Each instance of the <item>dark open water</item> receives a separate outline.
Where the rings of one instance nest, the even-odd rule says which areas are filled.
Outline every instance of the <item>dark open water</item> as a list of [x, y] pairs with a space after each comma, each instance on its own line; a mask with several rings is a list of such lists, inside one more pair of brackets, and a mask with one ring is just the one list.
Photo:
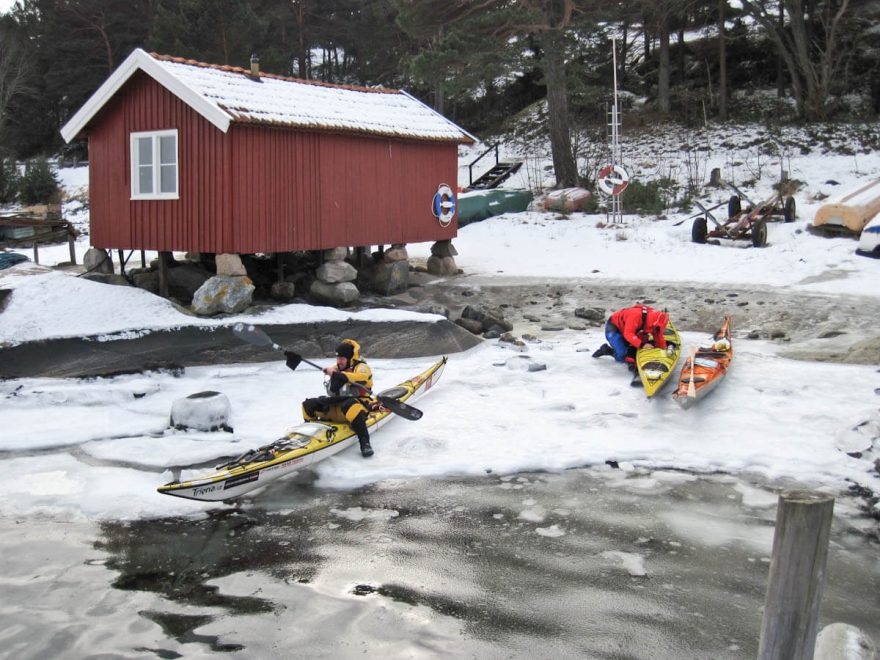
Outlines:
[[[756, 657], [775, 512], [775, 496], [728, 477], [642, 476], [574, 470], [559, 474], [488, 475], [480, 479], [388, 482], [358, 491], [339, 492], [317, 489], [307, 476], [274, 484], [245, 504], [196, 521], [174, 519], [98, 524], [48, 518], [0, 519], [0, 658], [388, 657], [737, 659]], [[856, 625], [880, 642], [880, 555], [875, 523], [854, 515], [855, 500], [840, 500], [835, 517], [820, 627], [836, 621]]]

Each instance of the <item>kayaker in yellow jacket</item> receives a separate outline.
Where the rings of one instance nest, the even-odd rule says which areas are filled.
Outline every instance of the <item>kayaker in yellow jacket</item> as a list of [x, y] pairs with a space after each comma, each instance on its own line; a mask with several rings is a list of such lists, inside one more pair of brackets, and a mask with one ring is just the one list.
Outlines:
[[323, 420], [337, 422], [347, 422], [356, 433], [359, 439], [361, 453], [364, 458], [374, 455], [366, 423], [368, 412], [373, 402], [371, 394], [373, 384], [371, 368], [360, 354], [360, 346], [354, 339], [343, 339], [336, 348], [336, 365], [322, 369], [329, 378], [325, 383], [328, 395], [306, 399], [302, 404], [303, 416], [306, 421]]

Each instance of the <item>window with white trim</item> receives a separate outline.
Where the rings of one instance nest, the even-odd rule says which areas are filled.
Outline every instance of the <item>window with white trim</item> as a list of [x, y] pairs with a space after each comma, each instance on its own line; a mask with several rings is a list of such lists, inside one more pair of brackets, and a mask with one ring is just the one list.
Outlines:
[[131, 133], [131, 199], [178, 199], [178, 129], [170, 130]]

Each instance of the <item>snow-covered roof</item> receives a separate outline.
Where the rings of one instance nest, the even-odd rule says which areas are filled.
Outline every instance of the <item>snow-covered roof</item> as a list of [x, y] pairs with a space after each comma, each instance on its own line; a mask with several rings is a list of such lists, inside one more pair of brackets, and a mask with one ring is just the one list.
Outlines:
[[130, 77], [140, 70], [152, 77], [222, 131], [227, 132], [230, 123], [248, 123], [305, 129], [438, 141], [469, 143], [476, 141], [475, 137], [404, 91], [335, 85], [260, 73], [257, 80], [243, 68], [207, 64], [175, 57], [151, 54], [137, 48], [116, 70], [60, 131], [67, 142], [75, 138]]

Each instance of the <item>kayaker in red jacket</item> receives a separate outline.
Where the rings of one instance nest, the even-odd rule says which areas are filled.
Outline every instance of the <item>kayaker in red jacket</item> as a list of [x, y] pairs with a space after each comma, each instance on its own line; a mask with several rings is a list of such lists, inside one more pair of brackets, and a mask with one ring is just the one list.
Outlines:
[[605, 332], [607, 342], [593, 353], [594, 358], [612, 354], [617, 362], [634, 362], [635, 352], [642, 347], [656, 347], [665, 349], [667, 346], [664, 335], [664, 330], [669, 322], [668, 312], [658, 310], [646, 305], [637, 305], [614, 312], [606, 323]]

